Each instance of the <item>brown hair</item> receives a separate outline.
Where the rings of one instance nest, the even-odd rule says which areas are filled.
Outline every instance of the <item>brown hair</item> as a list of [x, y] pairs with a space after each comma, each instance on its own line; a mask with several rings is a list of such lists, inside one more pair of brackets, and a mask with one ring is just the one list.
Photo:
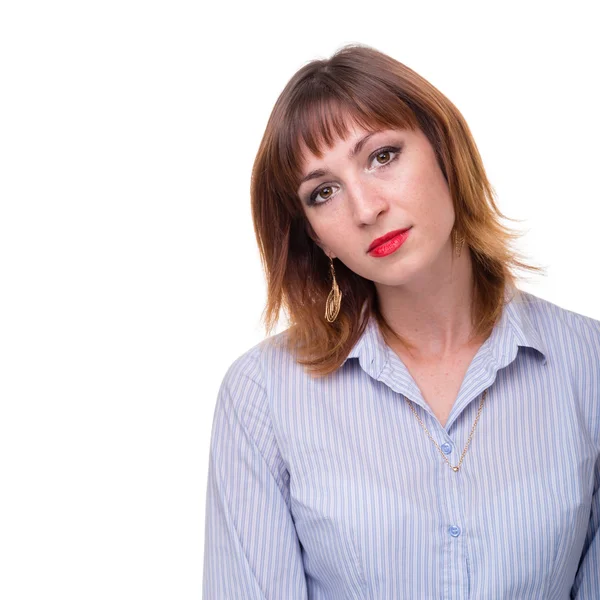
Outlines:
[[351, 44], [341, 48], [329, 59], [312, 61], [300, 68], [287, 84], [275, 103], [253, 165], [251, 187], [251, 211], [262, 264], [267, 278], [267, 301], [262, 317], [268, 335], [272, 331], [282, 307], [288, 312], [290, 327], [282, 337], [298, 363], [309, 367], [309, 372], [318, 377], [334, 372], [342, 363], [363, 332], [369, 317], [374, 314], [382, 333], [409, 347], [409, 343], [393, 331], [380, 312], [374, 283], [356, 274], [338, 260], [335, 264], [336, 279], [343, 295], [341, 309], [334, 324], [325, 320], [325, 306], [332, 284], [329, 259], [315, 242], [316, 236], [305, 215], [297, 195], [303, 146], [321, 159], [324, 144], [331, 148], [337, 137], [345, 138], [350, 120], [369, 130], [385, 128], [420, 128], [428, 138], [449, 187], [456, 215], [455, 228], [465, 236], [465, 246], [472, 252], [474, 276], [472, 320], [475, 338], [488, 337], [502, 311], [507, 286], [516, 286], [515, 268], [544, 273], [544, 268], [526, 264], [510, 244], [522, 235], [503, 226], [498, 219], [505, 218], [494, 201], [495, 193], [487, 178], [480, 155], [465, 120], [456, 107], [428, 81], [406, 66], [381, 52], [363, 45]]

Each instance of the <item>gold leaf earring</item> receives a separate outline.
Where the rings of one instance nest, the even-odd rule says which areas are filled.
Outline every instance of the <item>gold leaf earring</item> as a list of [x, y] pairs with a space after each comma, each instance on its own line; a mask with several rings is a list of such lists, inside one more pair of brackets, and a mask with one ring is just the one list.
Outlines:
[[334, 322], [339, 313], [341, 305], [342, 294], [337, 283], [335, 276], [335, 272], [333, 264], [333, 260], [330, 256], [330, 268], [333, 280], [332, 288], [328, 296], [326, 303], [325, 317], [329, 323]]
[[464, 235], [460, 236], [457, 230], [453, 229], [452, 233], [455, 252], [455, 255], [457, 258], [460, 257], [463, 246], [464, 245], [465, 237]]

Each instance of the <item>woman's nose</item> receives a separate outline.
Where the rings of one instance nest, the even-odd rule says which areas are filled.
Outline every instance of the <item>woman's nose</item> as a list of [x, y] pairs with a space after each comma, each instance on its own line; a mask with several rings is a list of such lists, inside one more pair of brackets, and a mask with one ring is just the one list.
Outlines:
[[374, 224], [379, 214], [386, 210], [388, 206], [388, 201], [382, 192], [375, 187], [367, 183], [356, 180], [349, 187], [349, 195], [355, 219], [358, 223]]

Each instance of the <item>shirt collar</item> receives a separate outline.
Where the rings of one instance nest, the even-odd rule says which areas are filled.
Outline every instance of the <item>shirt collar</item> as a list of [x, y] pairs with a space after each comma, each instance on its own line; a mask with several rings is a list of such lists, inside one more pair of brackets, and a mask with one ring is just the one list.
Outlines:
[[[489, 345], [490, 350], [499, 363], [507, 364], [504, 359], [511, 355], [511, 348], [518, 347], [531, 347], [541, 355], [543, 365], [547, 362], [547, 350], [533, 321], [531, 314], [533, 296], [515, 287], [508, 287], [505, 297], [509, 300], [505, 306], [500, 319], [496, 324], [491, 335], [485, 343]], [[383, 338], [375, 318], [372, 314], [363, 333], [342, 364], [354, 357], [358, 358], [361, 366], [364, 370], [376, 377], [380, 374], [388, 359], [388, 353], [390, 349]]]

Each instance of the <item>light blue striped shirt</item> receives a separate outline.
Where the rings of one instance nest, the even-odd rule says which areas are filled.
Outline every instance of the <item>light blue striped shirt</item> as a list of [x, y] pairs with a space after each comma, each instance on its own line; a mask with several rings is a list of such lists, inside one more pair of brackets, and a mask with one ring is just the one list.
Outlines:
[[[363, 599], [600, 600], [600, 322], [519, 290], [470, 364], [444, 428], [440, 425], [402, 361], [383, 340], [374, 317], [340, 369], [322, 380], [311, 378], [276, 341], [285, 331], [265, 339], [235, 360], [226, 372], [218, 394], [211, 436], [206, 504], [203, 600], [338, 600]], [[488, 389], [484, 407], [459, 472], [452, 471], [410, 410], [407, 398], [453, 466], [458, 463], [476, 416], [483, 390]]]

